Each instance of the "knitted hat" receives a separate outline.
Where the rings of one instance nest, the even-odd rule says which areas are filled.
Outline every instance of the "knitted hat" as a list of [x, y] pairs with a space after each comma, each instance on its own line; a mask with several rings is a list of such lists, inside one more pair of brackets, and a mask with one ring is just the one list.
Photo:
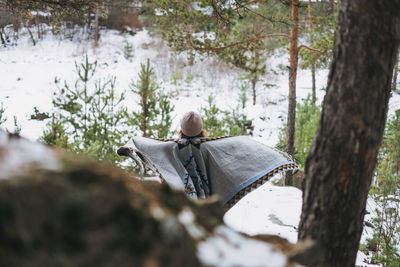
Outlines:
[[185, 114], [184, 115], [181, 121], [181, 129], [183, 134], [189, 137], [193, 137], [198, 135], [201, 133], [203, 125], [201, 117], [198, 113], [192, 111]]

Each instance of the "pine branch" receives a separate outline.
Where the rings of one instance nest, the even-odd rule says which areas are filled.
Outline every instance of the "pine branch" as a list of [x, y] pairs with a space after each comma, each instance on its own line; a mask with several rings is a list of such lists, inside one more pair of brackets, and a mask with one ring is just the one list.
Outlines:
[[246, 6], [257, 3], [260, 1], [258, 0], [254, 0], [252, 1], [251, 1], [245, 4], [241, 4], [236, 1], [235, 2], [238, 6], [231, 11], [236, 11]]
[[247, 40], [242, 41], [233, 43], [225, 46], [217, 47], [199, 47], [194, 44], [193, 45], [191, 34], [188, 34], [189, 39], [189, 43], [192, 48], [198, 51], [218, 51], [237, 46], [242, 44], [246, 44], [250, 43], [267, 38], [282, 37], [289, 39], [289, 35], [284, 33], [278, 33], [274, 34], [269, 34], [257, 37], [247, 39]]
[[254, 0], [249, 2], [245, 4], [242, 4], [235, 0], [235, 4], [238, 6], [232, 11], [238, 11], [239, 9], [243, 9], [248, 12], [253, 13], [253, 14], [271, 22], [271, 23], [275, 23], [277, 22], [282, 23], [288, 25], [288, 21], [284, 20], [276, 20], [272, 17], [267, 17], [247, 7], [250, 4], [259, 2], [259, 0]]
[[232, 24], [229, 20], [229, 19], [221, 10], [218, 5], [217, 1], [212, 0], [214, 1], [212, 1], [212, 6], [215, 11], [215, 12], [217, 16], [217, 20], [218, 18], [220, 19], [226, 23], [228, 25]]
[[326, 50], [321, 50], [323, 51], [313, 48], [309, 47], [305, 45], [302, 45], [298, 46], [298, 51], [303, 48], [317, 53], [322, 53], [322, 54], [326, 53]]

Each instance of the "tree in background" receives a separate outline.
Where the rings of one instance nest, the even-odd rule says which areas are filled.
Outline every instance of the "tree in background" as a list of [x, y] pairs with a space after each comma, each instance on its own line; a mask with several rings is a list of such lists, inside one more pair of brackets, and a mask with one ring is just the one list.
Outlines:
[[67, 0], [63, 1], [55, 0], [40, 0], [34, 1], [12, 0], [4, 0], [2, 4], [6, 7], [16, 12], [22, 13], [26, 12], [35, 11], [42, 11], [50, 13], [53, 17], [58, 18], [65, 18], [65, 17], [78, 15], [79, 16], [85, 16], [89, 10], [95, 10], [96, 6], [103, 3], [108, 1], [106, 0]]
[[0, 125], [7, 121], [7, 119], [4, 115], [6, 108], [4, 106], [3, 102], [1, 102], [0, 111]]
[[[106, 0], [97, 0], [93, 1], [85, 0], [69, 0], [65, 1], [51, 0], [25, 1], [19, 0], [5, 0], [0, 2], [0, 6], [7, 15], [11, 15], [9, 21], [13, 21], [13, 27], [15, 35], [17, 35], [21, 25], [27, 30], [33, 45], [36, 45], [37, 41], [42, 38], [45, 32], [42, 27], [43, 22], [52, 27], [52, 34], [58, 34], [63, 33], [63, 27], [69, 22], [73, 24], [84, 25], [90, 25], [92, 20], [92, 14], [97, 18], [99, 4]], [[37, 36], [35, 38], [34, 33], [31, 29], [36, 26], [38, 28], [36, 29]], [[95, 38], [98, 29], [95, 28]], [[89, 27], [85, 27], [86, 31], [88, 32]], [[68, 34], [66, 31], [65, 33], [66, 37]]]
[[373, 235], [371, 239], [367, 239], [366, 249], [372, 251], [372, 262], [381, 263], [385, 266], [399, 266], [400, 262], [400, 255], [397, 249], [400, 244], [400, 110], [397, 110], [395, 115], [389, 118], [386, 124], [385, 133], [380, 151], [378, 157], [378, 164], [376, 170], [376, 175], [375, 182], [371, 188], [370, 193], [376, 204], [376, 208], [372, 211], [374, 215], [372, 220], [373, 230]]
[[[6, 131], [10, 133], [19, 135], [21, 131], [21, 125], [18, 124], [17, 116], [13, 116], [14, 126], [14, 128], [11, 132], [9, 129], [5, 129], [8, 130]], [[0, 109], [0, 126], [3, 124], [7, 121], [7, 117], [4, 115], [6, 110], [6, 109], [4, 106], [3, 102], [1, 102]]]
[[[171, 0], [155, 1], [155, 6], [158, 11], [157, 21], [164, 30], [164, 36], [172, 47], [178, 50], [194, 50], [204, 54], [216, 53], [227, 61], [248, 71], [254, 84], [265, 71], [265, 67], [259, 60], [266, 55], [265, 40], [273, 38], [280, 40], [287, 40], [289, 44], [289, 91], [286, 151], [290, 154], [294, 154], [295, 136], [296, 90], [296, 81], [298, 62], [298, 54], [301, 49], [307, 49], [316, 53], [322, 52], [320, 50], [311, 48], [305, 45], [298, 45], [300, 26], [299, 8], [307, 7], [298, 0], [286, 1], [270, 1], [266, 2], [243, 0], [237, 0], [233, 2], [204, 0], [195, 2], [188, 0], [179, 1]], [[287, 184], [291, 184], [291, 172], [287, 172]]]
[[139, 96], [139, 100], [136, 106], [139, 106], [139, 110], [133, 111], [131, 116], [128, 116], [128, 124], [135, 127], [142, 132], [143, 137], [153, 137], [164, 138], [172, 134], [171, 128], [172, 120], [171, 114], [174, 109], [166, 95], [162, 93], [157, 83], [157, 80], [153, 69], [150, 64], [150, 60], [148, 59], [146, 64], [141, 64], [141, 70], [139, 74], [139, 79], [137, 82], [131, 81], [130, 88], [132, 92]]
[[[87, 55], [81, 64], [75, 63], [76, 71], [78, 77], [72, 88], [67, 82], [60, 86], [60, 80], [56, 78], [55, 83], [59, 88], [59, 92], [54, 95], [53, 103], [55, 110], [48, 116], [52, 119], [47, 123], [47, 127], [44, 131], [41, 140], [45, 143], [68, 149], [75, 152], [88, 154], [99, 160], [105, 159], [115, 163], [121, 160], [115, 152], [117, 147], [126, 142], [127, 131], [122, 129], [121, 125], [125, 119], [126, 108], [122, 106], [122, 102], [125, 98], [124, 93], [118, 95], [115, 88], [117, 78], [113, 77], [103, 80], [99, 79], [95, 81], [93, 89], [88, 83], [93, 77], [96, 70], [97, 62], [90, 62]], [[37, 116], [32, 116], [33, 119], [38, 119]]]
[[[52, 34], [62, 34], [67, 37], [73, 39], [75, 32], [74, 25], [81, 25], [84, 33], [89, 37], [93, 38], [95, 47], [97, 47], [100, 39], [100, 30], [101, 26], [128, 32], [134, 34], [137, 28], [141, 28], [143, 26], [138, 19], [138, 1], [126, 0], [68, 0], [64, 1], [52, 0], [22, 1], [24, 0], [0, 0], [0, 41], [3, 45], [8, 43], [7, 39], [8, 35], [4, 30], [3, 24], [13, 22], [15, 33], [20, 28], [19, 24], [23, 24], [29, 34], [34, 45], [41, 36], [47, 31], [43, 29], [42, 24], [44, 23], [52, 27]], [[32, 27], [37, 27], [37, 38], [33, 36]]]
[[323, 68], [328, 68], [332, 55], [334, 36], [334, 30], [336, 27], [337, 17], [337, 13], [332, 13], [332, 6], [328, 3], [321, 2], [313, 6], [311, 0], [308, 0], [308, 9], [307, 20], [308, 28], [305, 36], [310, 44], [310, 46], [321, 51], [321, 53], [316, 53], [306, 49], [302, 50], [299, 54], [302, 60], [299, 68], [306, 69], [310, 68], [312, 79], [312, 86], [311, 84], [312, 92], [312, 104], [316, 106], [316, 70]]
[[400, 1], [368, 1], [342, 1], [339, 13], [333, 60], [319, 127], [307, 159], [305, 171], [306, 176], [301, 219], [299, 227], [299, 241], [311, 237], [321, 249], [322, 261], [314, 266], [353, 266], [356, 258], [363, 226], [366, 202], [376, 163], [376, 159], [382, 138], [391, 90], [390, 86], [396, 57], [400, 41]]
[[[313, 102], [313, 97], [310, 93], [302, 102], [297, 104], [296, 109], [296, 122], [295, 137], [296, 141], [295, 146], [295, 152], [294, 156], [301, 169], [305, 169], [304, 168], [311, 144], [315, 136], [318, 126], [321, 113], [321, 106], [317, 105]], [[286, 127], [281, 129], [279, 136], [279, 142], [277, 146], [278, 149], [285, 149], [285, 139]]]
[[239, 86], [240, 92], [238, 101], [239, 103], [234, 110], [223, 110], [219, 109], [216, 105], [214, 96], [210, 95], [208, 98], [208, 106], [201, 108], [200, 113], [202, 117], [203, 121], [203, 127], [207, 132], [208, 136], [224, 136], [229, 135], [233, 136], [242, 135], [253, 135], [254, 128], [253, 121], [247, 118], [244, 109], [246, 108], [246, 104], [248, 100], [246, 93], [249, 87], [248, 83], [244, 82]]
[[[225, 49], [221, 49], [220, 51], [216, 51], [219, 58], [228, 63], [245, 71], [245, 75], [242, 76], [251, 83], [252, 101], [254, 106], [257, 102], [257, 84], [267, 72], [267, 60], [273, 51], [279, 47], [279, 43], [276, 39], [266, 39], [254, 40], [253, 42], [241, 43]], [[263, 18], [260, 17], [253, 14], [244, 16], [232, 25], [230, 27], [231, 35], [235, 36], [234, 38], [238, 40], [243, 40], [247, 39], [249, 35], [252, 35], [256, 32], [267, 31], [266, 27], [270, 27], [272, 26], [263, 24]], [[274, 29], [268, 29], [272, 31]]]

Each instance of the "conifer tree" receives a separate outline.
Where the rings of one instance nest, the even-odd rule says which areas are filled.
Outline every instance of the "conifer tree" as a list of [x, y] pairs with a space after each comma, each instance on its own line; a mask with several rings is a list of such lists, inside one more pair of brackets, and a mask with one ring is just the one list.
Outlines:
[[321, 261], [312, 266], [354, 266], [363, 226], [367, 196], [374, 173], [378, 153], [383, 135], [390, 94], [393, 69], [400, 42], [400, 0], [386, 1], [365, 0], [367, 1], [342, 1], [339, 11], [338, 26], [335, 37], [334, 55], [328, 82], [327, 93], [324, 99], [319, 127], [307, 158], [305, 170], [306, 175], [301, 218], [299, 226], [299, 240], [313, 239], [321, 250]]
[[131, 82], [130, 87], [131, 91], [135, 93], [139, 98], [137, 105], [140, 109], [134, 110], [128, 120], [128, 124], [135, 127], [142, 132], [143, 137], [156, 137], [163, 138], [173, 133], [171, 130], [172, 118], [171, 114], [175, 108], [171, 104], [167, 96], [163, 94], [156, 80], [154, 69], [151, 67], [149, 58], [145, 64], [141, 64], [141, 70], [139, 74], [139, 78], [137, 82], [133, 81]]
[[94, 86], [89, 82], [95, 74], [97, 62], [90, 62], [87, 55], [81, 64], [75, 63], [76, 72], [78, 77], [72, 88], [67, 82], [60, 86], [60, 80], [56, 78], [55, 82], [59, 89], [58, 93], [55, 93], [53, 104], [55, 109], [50, 115], [50, 120], [40, 139], [45, 143], [68, 149], [80, 153], [84, 153], [92, 156], [98, 159], [106, 159], [114, 163], [121, 160], [115, 152], [116, 148], [125, 142], [126, 131], [122, 129], [121, 125], [125, 119], [126, 109], [122, 106], [122, 102], [125, 98], [124, 93], [116, 94], [116, 77], [101, 80], [99, 79], [94, 82]]
[[0, 109], [0, 125], [7, 121], [7, 119], [4, 115], [6, 108], [4, 106], [3, 102], [1, 102]]
[[[174, 0], [156, 0], [155, 4], [159, 13], [157, 20], [164, 30], [164, 36], [172, 47], [178, 50], [193, 50], [207, 54], [215, 53], [221, 56], [226, 55], [226, 60], [231, 63], [239, 63], [238, 65], [246, 68], [250, 67], [249, 72], [253, 77], [253, 85], [266, 69], [256, 60], [265, 55], [265, 40], [274, 39], [287, 41], [289, 45], [289, 62], [288, 66], [289, 76], [289, 85], [286, 151], [290, 154], [294, 154], [296, 105], [296, 81], [299, 51], [304, 48], [318, 54], [322, 51], [298, 43], [300, 28], [300, 8], [307, 6], [299, 0], [268, 1], [266, 2], [246, 0], [227, 1], [223, 0], [212, 1], [208, 0], [197, 1], [187, 0], [178, 1]], [[251, 20], [253, 27], [240, 27], [247, 19]], [[291, 184], [291, 172], [288, 171], [286, 184]], [[251, 60], [245, 58], [250, 56], [255, 58]], [[239, 62], [246, 59], [247, 63]]]
[[400, 262], [398, 247], [400, 244], [400, 110], [397, 110], [394, 116], [389, 117], [386, 123], [385, 133], [380, 151], [378, 155], [378, 162], [376, 170], [376, 179], [370, 191], [370, 195], [374, 200], [376, 204], [375, 210], [372, 211], [374, 215], [372, 220], [373, 230], [373, 234], [371, 238], [367, 239], [367, 247], [372, 249], [372, 261], [381, 263], [385, 266], [398, 266]]

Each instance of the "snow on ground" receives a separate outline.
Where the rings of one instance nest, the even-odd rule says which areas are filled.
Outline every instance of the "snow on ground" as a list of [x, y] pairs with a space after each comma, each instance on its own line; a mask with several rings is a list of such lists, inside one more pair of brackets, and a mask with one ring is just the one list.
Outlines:
[[235, 229], [246, 233], [250, 235], [262, 234], [275, 234], [287, 239], [293, 243], [297, 243], [297, 228], [300, 218], [302, 198], [302, 191], [294, 187], [290, 187], [274, 186], [269, 182], [241, 200], [231, 209], [224, 216], [225, 223]]
[[215, 231], [215, 237], [209, 238], [198, 245], [198, 258], [207, 266], [254, 266], [277, 267], [282, 267], [287, 266], [286, 257], [279, 251], [275, 249], [270, 245], [256, 240], [249, 240], [228, 227], [221, 225]]
[[[45, 123], [29, 120], [35, 106], [41, 111], [48, 111], [52, 109], [51, 97], [56, 88], [54, 84], [55, 76], [73, 85], [76, 75], [74, 68], [75, 62], [81, 63], [87, 53], [90, 60], [98, 60], [98, 70], [92, 82], [99, 78], [117, 76], [117, 91], [128, 90], [131, 79], [136, 80], [142, 64], [149, 58], [156, 72], [160, 86], [170, 95], [175, 106], [173, 129], [178, 130], [180, 116], [190, 110], [196, 110], [207, 105], [207, 97], [212, 93], [215, 97], [217, 106], [222, 109], [232, 109], [237, 107], [241, 72], [225, 65], [212, 58], [207, 58], [202, 61], [197, 60], [194, 65], [189, 65], [186, 54], [176, 55], [159, 38], [151, 36], [145, 29], [134, 36], [123, 36], [114, 31], [103, 31], [100, 46], [94, 50], [91, 42], [83, 37], [76, 41], [62, 40], [49, 34], [35, 46], [32, 46], [27, 35], [21, 37], [17, 46], [0, 48], [0, 102], [4, 103], [8, 120], [4, 126], [13, 130], [13, 116], [17, 117], [18, 123], [22, 125], [22, 135], [34, 141], [41, 135]], [[226, 224], [234, 229], [251, 235], [258, 234], [276, 234], [286, 238], [293, 243], [297, 241], [297, 226], [300, 219], [302, 195], [300, 190], [292, 187], [278, 187], [269, 182], [244, 198], [224, 216]], [[253, 119], [255, 127], [254, 139], [271, 146], [277, 145], [279, 130], [286, 119], [287, 107], [288, 81], [287, 73], [280, 71], [279, 75], [268, 74], [258, 85], [258, 104], [252, 107], [250, 99], [245, 111], [249, 118]], [[297, 78], [297, 97], [298, 101], [307, 96], [311, 91], [311, 76], [309, 71], [299, 70]], [[322, 101], [326, 84], [328, 70], [319, 70], [317, 74], [318, 101]], [[268, 58], [268, 68], [270, 72], [279, 71], [278, 64], [287, 65], [287, 56]], [[124, 40], [133, 46], [133, 56], [130, 60], [124, 57]], [[396, 95], [390, 100], [390, 113], [400, 108], [400, 96]], [[129, 94], [126, 105], [130, 108], [135, 108], [135, 97]], [[216, 240], [210, 245], [207, 240], [199, 253], [207, 252], [210, 246], [220, 242]], [[357, 265], [368, 266], [362, 262], [364, 255], [359, 253]], [[274, 88], [264, 88], [263, 83], [274, 84]], [[221, 235], [226, 235], [227, 230], [222, 229]], [[210, 261], [214, 260], [210, 254]]]
[[[302, 201], [302, 191], [294, 187], [288, 187], [276, 186], [268, 182], [243, 198], [225, 214], [224, 219], [225, 223], [232, 228], [250, 235], [265, 234], [274, 234], [282, 237], [293, 243], [297, 243], [297, 227], [300, 220]], [[357, 255], [356, 266], [369, 267], [375, 267], [380, 265], [367, 264], [369, 258], [363, 253], [360, 250]], [[368, 221], [373, 214], [375, 205], [372, 199], [368, 199], [367, 208], [369, 214], [365, 217]], [[366, 239], [372, 236], [372, 229], [368, 227], [364, 227], [364, 231], [361, 240], [364, 245]]]
[[[160, 87], [172, 97], [172, 102], [175, 106], [173, 129], [178, 130], [180, 116], [188, 110], [198, 110], [203, 106], [207, 106], [207, 99], [210, 94], [215, 96], [216, 105], [222, 109], [232, 110], [238, 105], [240, 78], [243, 73], [237, 69], [233, 69], [213, 58], [206, 58], [201, 61], [197, 60], [194, 65], [190, 65], [185, 54], [178, 55], [167, 48], [159, 38], [153, 37], [146, 31], [142, 31], [134, 36], [123, 36], [115, 31], [103, 31], [99, 48], [94, 49], [92, 43], [83, 36], [75, 41], [63, 40], [48, 34], [33, 47], [27, 35], [21, 37], [17, 46], [0, 48], [0, 100], [7, 109], [5, 115], [9, 118], [4, 127], [13, 130], [13, 116], [17, 117], [18, 121], [22, 126], [22, 135], [32, 140], [36, 140], [41, 134], [44, 123], [28, 120], [33, 112], [33, 107], [38, 107], [40, 111], [50, 111], [52, 107], [51, 99], [52, 93], [56, 91], [54, 81], [56, 77], [73, 85], [76, 79], [75, 62], [81, 63], [86, 53], [91, 61], [97, 60], [98, 65], [95, 77], [91, 81], [92, 85], [96, 79], [117, 76], [117, 90], [121, 92], [125, 90], [129, 92], [129, 85], [132, 80], [136, 81], [140, 70], [140, 64], [144, 64], [148, 58], [155, 69]], [[288, 84], [287, 73], [278, 76], [271, 74], [266, 76], [258, 85], [258, 105], [252, 107], [250, 93], [245, 111], [249, 118], [253, 119], [256, 126], [254, 134], [256, 139], [266, 144], [273, 146], [277, 143], [279, 130], [286, 119]], [[300, 71], [298, 82], [298, 99], [305, 98], [310, 91], [311, 76], [307, 71]], [[268, 59], [268, 69], [277, 71], [279, 64], [286, 64], [288, 58], [284, 56]], [[125, 40], [133, 46], [133, 56], [130, 60], [124, 57]], [[325, 87], [327, 71], [319, 71], [317, 88]], [[126, 105], [131, 108], [135, 106], [135, 97], [129, 93]], [[263, 83], [274, 84], [274, 88], [264, 88]], [[319, 99], [322, 100], [323, 91], [319, 91]]]

